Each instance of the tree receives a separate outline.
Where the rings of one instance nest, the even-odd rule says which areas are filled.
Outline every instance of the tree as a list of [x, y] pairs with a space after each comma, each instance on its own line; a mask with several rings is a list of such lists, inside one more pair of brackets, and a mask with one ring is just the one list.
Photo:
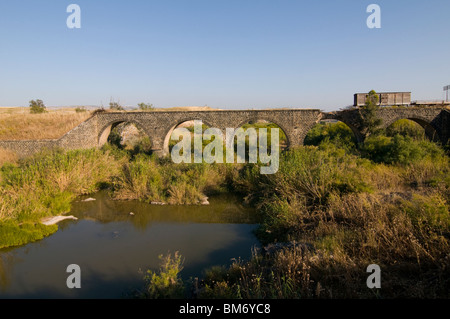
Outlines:
[[138, 106], [140, 110], [144, 111], [148, 111], [153, 109], [153, 104], [139, 103]]
[[115, 102], [115, 101], [111, 99], [110, 103], [109, 104], [110, 109], [113, 110], [123, 111], [124, 109], [120, 104], [120, 102]]
[[46, 107], [43, 102], [42, 100], [38, 99], [36, 100], [32, 100], [29, 102], [30, 112], [31, 113], [33, 114], [44, 113], [46, 112]]
[[379, 102], [379, 97], [377, 93], [372, 89], [368, 94], [365, 105], [361, 108], [359, 112], [361, 117], [362, 123], [362, 133], [368, 136], [377, 134], [381, 131], [379, 127], [382, 123], [382, 119], [378, 117], [377, 112], [379, 109], [378, 100]]

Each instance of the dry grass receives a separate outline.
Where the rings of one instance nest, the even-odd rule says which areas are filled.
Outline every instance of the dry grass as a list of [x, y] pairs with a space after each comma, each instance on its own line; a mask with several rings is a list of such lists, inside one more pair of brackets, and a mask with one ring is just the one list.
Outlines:
[[[57, 139], [89, 118], [93, 113], [89, 111], [77, 113], [74, 108], [48, 109], [48, 113], [38, 114], [30, 114], [28, 107], [0, 107], [0, 140]], [[206, 111], [219, 110], [208, 107], [189, 106], [189, 107], [155, 108], [150, 112], [201, 111]], [[123, 112], [143, 112], [139, 110], [127, 110]], [[111, 112], [111, 110], [104, 110], [107, 112]]]
[[4, 165], [6, 163], [16, 163], [18, 159], [18, 158], [15, 152], [8, 150], [7, 150], [0, 148], [0, 167]]
[[17, 140], [40, 139], [56, 139], [61, 137], [66, 133], [90, 117], [92, 113], [86, 112], [76, 113], [74, 109], [65, 109], [51, 110], [47, 113], [39, 114], [30, 114], [28, 108], [0, 108], [0, 140]]

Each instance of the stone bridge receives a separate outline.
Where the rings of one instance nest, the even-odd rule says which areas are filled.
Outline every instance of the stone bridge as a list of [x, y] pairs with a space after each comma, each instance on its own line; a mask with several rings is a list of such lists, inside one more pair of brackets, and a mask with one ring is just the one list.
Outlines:
[[[170, 136], [175, 127], [186, 121], [199, 120], [210, 127], [219, 128], [225, 133], [226, 128], [238, 128], [247, 123], [260, 120], [264, 120], [278, 125], [286, 133], [288, 148], [302, 145], [309, 130], [317, 123], [323, 120], [338, 120], [343, 122], [351, 128], [356, 138], [360, 143], [365, 139], [360, 120], [359, 109], [346, 110], [326, 113], [316, 109], [275, 109], [273, 110], [225, 110], [203, 111], [164, 111], [142, 112], [97, 112], [90, 118], [64, 135], [60, 139], [50, 140], [0, 141], [0, 148], [11, 150], [21, 157], [30, 155], [43, 149], [59, 148], [68, 149], [83, 149], [100, 147], [106, 143], [109, 134], [115, 125], [126, 122], [133, 123], [144, 131], [151, 139], [153, 151], [162, 154], [167, 154]], [[424, 127], [426, 132], [429, 137], [446, 145], [449, 139], [450, 113], [448, 109], [442, 108], [405, 107], [401, 108], [380, 108], [378, 114], [383, 120], [383, 127], [387, 127], [399, 119], [410, 119]]]

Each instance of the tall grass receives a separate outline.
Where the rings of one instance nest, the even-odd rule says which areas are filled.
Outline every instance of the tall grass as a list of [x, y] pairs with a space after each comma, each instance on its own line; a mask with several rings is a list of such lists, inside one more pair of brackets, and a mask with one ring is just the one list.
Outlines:
[[1, 197], [3, 213], [0, 215], [0, 219], [12, 218], [18, 221], [34, 219], [66, 212], [70, 209], [70, 200], [79, 195], [92, 193], [98, 189], [101, 182], [107, 181], [112, 176], [116, 174], [120, 165], [109, 154], [96, 149], [79, 151], [55, 151], [47, 153], [42, 153], [22, 161], [17, 165], [6, 165], [1, 168], [2, 177], [1, 190], [6, 195]]
[[60, 151], [54, 151], [46, 153], [41, 153], [25, 160], [20, 161], [16, 164], [6, 164], [1, 168], [0, 199], [0, 247], [16, 245], [41, 238], [50, 233], [56, 231], [57, 227], [53, 226], [47, 227], [40, 224], [40, 219], [44, 217], [62, 214], [69, 212], [72, 200], [79, 195], [92, 193], [98, 190], [103, 183], [107, 183], [113, 175], [117, 175], [121, 163], [108, 152], [92, 149], [93, 150], [73, 151], [66, 152]]
[[226, 182], [226, 172], [215, 165], [203, 163], [201, 164], [175, 164], [167, 160], [161, 160], [153, 156], [149, 156], [144, 154], [139, 154], [131, 160], [123, 165], [119, 173], [115, 178], [113, 182], [113, 197], [116, 199], [136, 199], [148, 202], [161, 202], [171, 204], [200, 204], [204, 199], [206, 195], [224, 190]]
[[18, 159], [17, 155], [15, 152], [8, 150], [7, 150], [0, 148], [0, 167], [7, 163], [16, 163]]
[[[233, 175], [235, 188], [248, 195], [263, 216], [263, 222], [258, 232], [259, 238], [268, 246], [247, 262], [237, 261], [227, 269], [208, 271], [196, 296], [202, 298], [362, 298], [371, 297], [448, 298], [450, 281], [450, 159], [439, 146], [419, 138], [397, 133], [393, 137], [377, 136], [370, 139], [362, 147], [362, 154], [348, 151], [347, 147], [333, 145], [328, 138], [318, 138], [318, 145], [314, 147], [302, 147], [288, 152], [281, 157], [279, 173], [262, 177], [254, 166], [247, 166], [237, 175]], [[382, 272], [382, 289], [375, 291], [366, 287], [366, 266], [374, 263], [380, 265]]]

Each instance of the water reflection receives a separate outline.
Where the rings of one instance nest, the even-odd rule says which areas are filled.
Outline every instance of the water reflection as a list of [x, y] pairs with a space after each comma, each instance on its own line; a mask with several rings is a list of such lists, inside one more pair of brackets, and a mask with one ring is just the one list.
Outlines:
[[79, 218], [104, 222], [110, 222], [127, 221], [132, 223], [135, 227], [144, 229], [149, 225], [153, 223], [165, 222], [188, 223], [232, 223], [248, 224], [257, 222], [256, 215], [253, 209], [243, 206], [240, 202], [237, 197], [231, 194], [224, 194], [210, 199], [210, 205], [203, 206], [193, 205], [150, 205], [146, 203], [138, 201], [115, 201], [110, 198], [106, 192], [100, 192], [95, 197], [96, 201], [83, 202], [83, 198], [73, 204], [71, 214]]
[[[157, 269], [159, 265], [158, 255], [179, 251], [185, 259], [184, 269], [181, 274], [185, 278], [200, 276], [203, 269], [216, 264], [229, 264], [231, 258], [250, 258], [251, 248], [258, 243], [252, 232], [256, 227], [255, 212], [239, 204], [239, 199], [228, 195], [210, 198], [210, 206], [165, 206], [151, 205], [135, 201], [111, 201], [105, 192], [95, 195], [96, 201], [73, 203], [71, 214], [79, 218], [77, 221], [69, 220], [61, 222], [59, 231], [39, 242], [13, 249], [0, 251], [1, 258], [0, 265], [0, 298], [119, 298], [134, 288], [138, 288], [143, 284], [142, 275], [138, 270]], [[66, 287], [66, 267], [73, 263], [80, 265], [82, 272], [82, 288], [71, 290]]]
[[8, 275], [10, 272], [13, 265], [14, 260], [10, 253], [0, 251], [0, 287], [7, 287], [10, 282], [10, 278]]

